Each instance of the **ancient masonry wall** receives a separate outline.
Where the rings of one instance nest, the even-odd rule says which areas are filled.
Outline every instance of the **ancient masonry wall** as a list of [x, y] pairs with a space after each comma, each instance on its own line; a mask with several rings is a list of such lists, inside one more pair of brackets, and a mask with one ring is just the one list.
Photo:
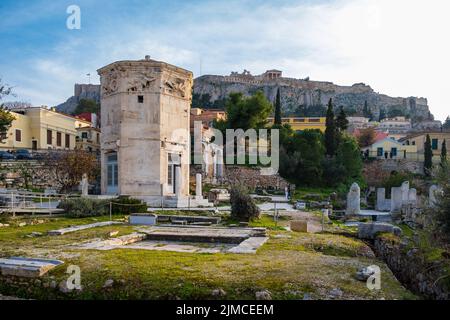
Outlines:
[[410, 248], [406, 242], [402, 242], [398, 243], [381, 237], [375, 238], [374, 247], [375, 251], [387, 264], [399, 281], [410, 290], [428, 299], [447, 300], [450, 298], [448, 285], [448, 279], [444, 278], [444, 267], [439, 260], [432, 263], [426, 261], [416, 248]]

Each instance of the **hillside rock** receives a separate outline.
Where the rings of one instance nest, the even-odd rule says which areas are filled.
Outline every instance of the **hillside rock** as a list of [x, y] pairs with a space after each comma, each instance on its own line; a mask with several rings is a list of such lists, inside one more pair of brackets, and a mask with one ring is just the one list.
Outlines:
[[74, 96], [70, 97], [67, 101], [55, 107], [60, 112], [71, 114], [75, 109], [81, 99], [91, 99], [100, 104], [100, 85], [88, 84], [75, 84], [74, 89]]
[[281, 77], [281, 71], [279, 77], [267, 77], [267, 73], [257, 76], [253, 76], [246, 70], [242, 75], [234, 72], [229, 76], [207, 75], [196, 78], [194, 82], [194, 96], [202, 105], [209, 100], [212, 107], [218, 107], [217, 101], [221, 101], [233, 92], [240, 92], [247, 96], [252, 94], [258, 90], [262, 90], [270, 101], [274, 101], [278, 88], [280, 88], [281, 94], [282, 110], [284, 115], [301, 113], [301, 108], [310, 108], [309, 112], [322, 109], [326, 106], [331, 97], [336, 107], [343, 106], [347, 109], [362, 112], [366, 101], [375, 117], [379, 116], [381, 109], [387, 113], [391, 110], [400, 110], [404, 115], [408, 115], [417, 120], [428, 119], [430, 115], [427, 99], [414, 97], [403, 98], [399, 97], [395, 98], [382, 94], [376, 93], [370, 86], [360, 83], [349, 86], [340, 86], [329, 82], [313, 81], [308, 79], [297, 79]]

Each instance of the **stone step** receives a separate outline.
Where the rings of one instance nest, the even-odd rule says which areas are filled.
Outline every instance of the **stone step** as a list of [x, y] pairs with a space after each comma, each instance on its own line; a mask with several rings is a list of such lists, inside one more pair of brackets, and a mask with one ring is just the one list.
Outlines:
[[64, 263], [63, 261], [58, 260], [38, 259], [34, 258], [14, 257], [6, 258], [0, 259], [0, 270], [2, 275], [8, 275], [22, 277], [39, 277], [43, 275], [55, 267]]

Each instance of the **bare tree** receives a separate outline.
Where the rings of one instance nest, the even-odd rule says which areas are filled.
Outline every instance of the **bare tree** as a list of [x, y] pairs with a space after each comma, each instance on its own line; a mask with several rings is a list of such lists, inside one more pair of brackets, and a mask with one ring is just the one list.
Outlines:
[[73, 151], [53, 152], [49, 153], [44, 157], [43, 162], [50, 175], [59, 185], [61, 192], [68, 192], [72, 191], [74, 187], [78, 186], [84, 173], [86, 173], [90, 181], [95, 181], [99, 175], [100, 171], [99, 163], [96, 156], [83, 150], [75, 150]]

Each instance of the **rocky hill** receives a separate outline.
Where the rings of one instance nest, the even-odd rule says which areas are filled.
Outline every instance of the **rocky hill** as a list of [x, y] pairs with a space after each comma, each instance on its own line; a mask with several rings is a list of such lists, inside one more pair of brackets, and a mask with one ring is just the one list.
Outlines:
[[[379, 118], [381, 110], [387, 116], [405, 115], [410, 117], [417, 122], [434, 118], [429, 110], [428, 103], [426, 98], [409, 97], [405, 98], [399, 97], [392, 97], [375, 92], [370, 86], [360, 83], [349, 86], [340, 86], [329, 82], [313, 81], [308, 79], [297, 79], [282, 77], [282, 72], [277, 70], [270, 70], [261, 75], [253, 76], [246, 70], [242, 73], [233, 72], [230, 76], [207, 75], [199, 77], [194, 80], [193, 107], [210, 108], [224, 108], [224, 100], [231, 92], [240, 92], [246, 95], [250, 95], [258, 90], [262, 90], [270, 101], [274, 101], [278, 88], [280, 88], [283, 115], [312, 116], [320, 116], [325, 114], [326, 106], [331, 97], [336, 107], [343, 106], [349, 115], [361, 115], [366, 103], [375, 120]], [[60, 112], [72, 113], [81, 99], [92, 99], [100, 103], [100, 85], [84, 84], [75, 84], [74, 95], [65, 102], [56, 107]]]
[[75, 109], [81, 99], [90, 99], [94, 100], [98, 103], [100, 103], [100, 85], [88, 84], [75, 84], [74, 89], [74, 96], [70, 97], [67, 101], [55, 107], [57, 110], [64, 113], [71, 114]]
[[262, 90], [270, 101], [274, 101], [278, 88], [280, 88], [283, 115], [314, 116], [322, 115], [330, 98], [332, 98], [336, 107], [343, 106], [351, 115], [361, 114], [366, 103], [376, 120], [379, 116], [382, 109], [386, 116], [408, 115], [414, 120], [419, 121], [433, 117], [430, 112], [426, 98], [409, 97], [405, 98], [389, 96], [375, 92], [370, 86], [360, 83], [349, 86], [341, 86], [328, 82], [312, 81], [308, 79], [296, 79], [282, 77], [281, 71], [270, 70], [261, 75], [253, 76], [246, 70], [242, 73], [233, 72], [228, 76], [207, 75], [196, 78], [194, 82], [194, 97], [193, 106], [214, 108], [223, 107], [225, 98], [232, 92], [240, 92], [246, 95], [250, 95], [258, 90]]

